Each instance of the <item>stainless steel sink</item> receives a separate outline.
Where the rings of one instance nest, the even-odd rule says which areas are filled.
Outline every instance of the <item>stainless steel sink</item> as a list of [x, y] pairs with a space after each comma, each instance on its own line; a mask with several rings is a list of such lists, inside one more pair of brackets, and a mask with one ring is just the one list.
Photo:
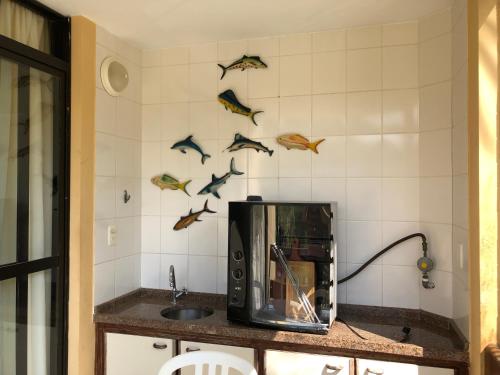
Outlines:
[[167, 308], [161, 311], [161, 315], [165, 318], [173, 320], [195, 320], [204, 318], [209, 316], [214, 313], [213, 309], [208, 308], [194, 307], [170, 307], [172, 308]]

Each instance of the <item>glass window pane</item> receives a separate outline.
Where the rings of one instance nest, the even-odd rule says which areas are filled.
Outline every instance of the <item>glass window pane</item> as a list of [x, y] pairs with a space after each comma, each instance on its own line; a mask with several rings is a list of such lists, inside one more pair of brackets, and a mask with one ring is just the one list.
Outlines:
[[29, 260], [39, 259], [53, 255], [52, 246], [53, 221], [52, 217], [54, 213], [54, 197], [56, 188], [54, 170], [53, 146], [55, 109], [54, 104], [55, 95], [60, 83], [59, 78], [32, 68], [30, 72], [30, 92], [29, 114], [30, 118], [29, 169], [30, 238], [29, 245]]
[[57, 348], [57, 331], [61, 320], [55, 314], [59, 309], [57, 297], [56, 284], [57, 270], [46, 270], [39, 272], [30, 274], [28, 278], [28, 327], [27, 331], [28, 337], [28, 348], [27, 352], [28, 366], [28, 375], [49, 375], [57, 373], [56, 369], [57, 363], [54, 356]]
[[0, 34], [10, 38], [46, 53], [50, 53], [49, 24], [46, 18], [38, 14], [33, 12], [17, 2], [10, 0], [2, 0], [0, 3]]
[[16, 262], [17, 206], [17, 143], [18, 121], [17, 109], [18, 93], [18, 68], [17, 64], [5, 59], [0, 58], [0, 264], [6, 264]]
[[0, 282], [0, 348], [0, 374], [5, 375], [16, 375], [16, 279], [8, 279]]

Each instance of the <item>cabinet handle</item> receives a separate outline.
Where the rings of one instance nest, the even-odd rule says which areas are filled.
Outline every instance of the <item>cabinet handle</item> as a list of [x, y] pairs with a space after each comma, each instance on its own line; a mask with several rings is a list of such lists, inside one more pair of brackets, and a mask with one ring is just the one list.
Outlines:
[[341, 371], [344, 367], [340, 365], [339, 366], [327, 364], [325, 364], [325, 368], [328, 370], [335, 371]]
[[187, 347], [186, 350], [186, 352], [191, 352], [200, 351], [200, 348], [194, 347]]
[[381, 375], [385, 374], [383, 369], [375, 369], [367, 368], [366, 371], [368, 374]]
[[167, 348], [168, 347], [167, 344], [161, 343], [154, 343], [153, 346], [154, 349], [163, 350]]

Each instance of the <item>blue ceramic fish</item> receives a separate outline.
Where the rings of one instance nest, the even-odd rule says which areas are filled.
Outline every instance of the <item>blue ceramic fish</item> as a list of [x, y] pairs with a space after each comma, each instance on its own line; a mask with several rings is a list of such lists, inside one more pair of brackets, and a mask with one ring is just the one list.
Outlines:
[[234, 91], [229, 89], [218, 95], [218, 101], [223, 104], [226, 109], [230, 109], [232, 113], [236, 113], [245, 116], [249, 117], [253, 123], [257, 126], [258, 125], [255, 121], [255, 115], [264, 111], [253, 111], [249, 108], [240, 103], [235, 94]]
[[261, 143], [252, 140], [245, 137], [238, 133], [235, 134], [233, 143], [226, 149], [230, 152], [236, 151], [240, 150], [244, 148], [250, 148], [254, 149], [258, 152], [262, 151], [269, 154], [271, 157], [274, 151], [269, 149]]
[[193, 136], [192, 134], [185, 139], [174, 144], [171, 148], [172, 149], [181, 151], [182, 153], [186, 153], [187, 148], [188, 149], [192, 149], [196, 151], [201, 154], [202, 158], [201, 161], [203, 165], [206, 159], [212, 157], [208, 154], [205, 154], [202, 150], [199, 145], [192, 140]]
[[208, 184], [202, 189], [198, 193], [199, 195], [212, 194], [217, 198], [220, 199], [220, 194], [219, 196], [218, 190], [221, 186], [225, 184], [229, 178], [233, 175], [242, 175], [243, 173], [236, 170], [234, 163], [234, 158], [232, 158], [230, 164], [230, 171], [219, 178], [212, 174], [212, 181]]

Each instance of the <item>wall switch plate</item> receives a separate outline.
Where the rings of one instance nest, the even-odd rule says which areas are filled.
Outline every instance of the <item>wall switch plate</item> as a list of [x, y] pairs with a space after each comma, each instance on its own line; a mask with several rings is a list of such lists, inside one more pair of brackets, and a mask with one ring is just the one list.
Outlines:
[[117, 230], [115, 225], [108, 225], [107, 230], [107, 245], [110, 246], [116, 246], [117, 238]]

